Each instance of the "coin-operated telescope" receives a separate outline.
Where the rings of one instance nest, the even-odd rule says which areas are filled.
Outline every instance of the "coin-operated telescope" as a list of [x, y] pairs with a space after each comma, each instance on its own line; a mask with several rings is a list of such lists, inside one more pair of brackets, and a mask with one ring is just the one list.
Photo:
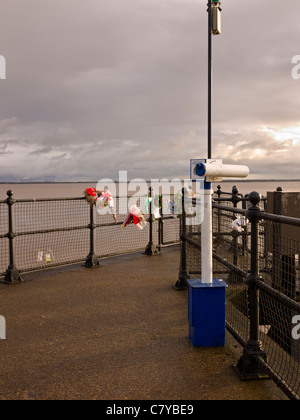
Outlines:
[[229, 165], [223, 164], [223, 161], [218, 159], [213, 160], [203, 159], [197, 160], [191, 160], [191, 179], [194, 180], [202, 179], [206, 182], [222, 182], [223, 178], [248, 178], [250, 171], [247, 166], [237, 165]]
[[229, 165], [223, 164], [223, 161], [219, 159], [193, 159], [191, 162], [191, 180], [195, 181], [200, 180], [204, 181], [204, 216], [202, 226], [202, 281], [205, 283], [213, 283], [213, 246], [212, 223], [212, 182], [222, 182], [224, 178], [247, 178], [250, 172], [249, 168], [247, 166], [235, 165]]
[[208, 347], [225, 346], [226, 295], [227, 284], [222, 280], [213, 278], [213, 234], [212, 211], [212, 182], [220, 182], [225, 178], [246, 178], [250, 172], [248, 166], [232, 165], [223, 164], [223, 160], [201, 159], [191, 160], [191, 180], [204, 182], [204, 197], [203, 214], [201, 229], [201, 243], [202, 279], [195, 279], [189, 280], [189, 337], [194, 346]]

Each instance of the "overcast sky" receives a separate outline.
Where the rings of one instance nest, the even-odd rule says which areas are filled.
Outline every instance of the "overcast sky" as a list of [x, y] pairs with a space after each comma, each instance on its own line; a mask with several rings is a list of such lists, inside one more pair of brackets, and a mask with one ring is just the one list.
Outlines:
[[[0, 182], [13, 177], [17, 179], [96, 180], [105, 177], [118, 178], [119, 170], [128, 170], [129, 178], [160, 178], [188, 177], [190, 158], [206, 158], [207, 152], [207, 0], [2, 0], [0, 18], [0, 54], [6, 58], [7, 80], [0, 80], [1, 103], [0, 114]], [[300, 53], [300, 3], [293, 0], [224, 0], [222, 4], [222, 35], [214, 37], [214, 100], [213, 157], [250, 166], [253, 178], [300, 178], [300, 80], [292, 79], [292, 58]]]

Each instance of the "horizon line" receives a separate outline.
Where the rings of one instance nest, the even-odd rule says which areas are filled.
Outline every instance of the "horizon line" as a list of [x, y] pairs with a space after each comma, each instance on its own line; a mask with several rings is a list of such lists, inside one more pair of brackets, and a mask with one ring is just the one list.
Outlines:
[[[81, 180], [67, 181], [46, 181], [42, 180], [40, 181], [0, 181], [0, 185], [13, 184], [15, 185], [20, 184], [73, 184], [80, 183], [87, 184], [89, 183], [96, 184], [100, 181], [85, 180], [79, 181]], [[300, 179], [292, 179], [286, 178], [288, 179], [266, 178], [261, 178], [257, 179], [228, 179], [218, 182], [213, 182], [215, 183], [242, 182], [240, 183], [261, 182], [300, 182]], [[144, 180], [148, 183], [155, 181], [162, 182], [170, 182], [172, 181], [165, 178], [160, 180], [161, 179]], [[136, 181], [138, 182], [137, 178], [130, 180], [126, 181], [128, 183]], [[113, 180], [113, 182], [118, 183], [124, 183], [119, 180]]]

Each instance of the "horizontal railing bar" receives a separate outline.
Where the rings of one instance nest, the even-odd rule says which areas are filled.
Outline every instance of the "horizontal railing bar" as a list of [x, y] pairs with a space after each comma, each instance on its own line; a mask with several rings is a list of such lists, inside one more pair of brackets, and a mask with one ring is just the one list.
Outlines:
[[228, 321], [226, 321], [226, 327], [227, 329], [236, 340], [242, 347], [246, 347], [247, 343], [247, 341], [243, 339], [239, 333], [232, 327]]
[[181, 235], [181, 240], [184, 240], [190, 244], [201, 250], [201, 244], [198, 243], [194, 241], [185, 235]]
[[[78, 226], [61, 228], [57, 228], [41, 230], [22, 232], [16, 232], [14, 237], [30, 235], [43, 234], [59, 232], [68, 231], [72, 231], [86, 229], [90, 229], [90, 225], [85, 225], [81, 226]], [[120, 226], [124, 223], [120, 222], [116, 223], [114, 222], [110, 222], [112, 223], [99, 224], [95, 224], [94, 227], [96, 228], [107, 227]], [[0, 235], [0, 239], [9, 237], [8, 236], [8, 234], [3, 234], [5, 235]]]
[[54, 202], [73, 201], [81, 201], [85, 200], [85, 197], [73, 197], [71, 198], [44, 198], [37, 199], [31, 198], [33, 199], [15, 199], [15, 204], [20, 203], [30, 203], [49, 202]]
[[278, 223], [290, 225], [298, 227], [300, 227], [300, 218], [296, 218], [278, 215], [275, 215], [267, 213], [261, 212], [258, 216], [259, 218], [263, 220], [267, 220], [272, 221]]
[[[41, 230], [24, 232], [15, 233], [15, 237], [22, 236], [27, 236], [39, 234], [43, 234], [59, 232], [70, 231], [81, 230], [85, 229], [89, 229], [89, 226], [87, 225], [83, 226], [71, 227], [61, 228], [57, 228]], [[6, 237], [9, 235], [7, 234], [8, 235], [3, 235]]]
[[241, 269], [228, 261], [219, 256], [218, 256], [216, 252], [213, 252], [213, 258], [228, 268], [232, 271], [241, 276], [245, 278], [247, 277], [248, 273], [249, 272], [246, 272]]
[[213, 202], [213, 208], [216, 209], [227, 211], [227, 212], [231, 212], [237, 214], [241, 214], [246, 216], [248, 212], [247, 210], [243, 209], [236, 208], [232, 207], [223, 206], [218, 204], [214, 204]]
[[284, 294], [278, 291], [260, 280], [257, 280], [257, 285], [259, 289], [263, 291], [267, 294], [275, 299], [279, 302], [283, 304], [290, 309], [290, 310], [300, 314], [300, 304], [295, 301]]
[[[81, 197], [72, 197], [52, 198], [44, 198], [34, 199], [36, 198], [28, 199], [15, 199], [15, 203], [28, 203], [49, 202], [54, 202], [75, 201], [82, 201], [87, 199], [83, 196]], [[113, 197], [116, 199], [129, 198], [129, 199], [134, 197], [129, 195], [127, 196], [119, 196]], [[139, 196], [135, 196], [136, 201], [137, 201], [141, 198], [147, 198], [147, 195], [141, 195]], [[7, 204], [6, 200], [2, 202], [0, 202], [0, 203]]]

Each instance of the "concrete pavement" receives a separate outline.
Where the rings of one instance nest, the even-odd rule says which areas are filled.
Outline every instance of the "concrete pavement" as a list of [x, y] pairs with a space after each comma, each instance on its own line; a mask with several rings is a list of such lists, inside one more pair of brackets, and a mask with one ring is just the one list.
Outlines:
[[77, 265], [23, 275], [27, 282], [14, 286], [0, 285], [1, 304], [0, 313], [7, 320], [7, 341], [0, 341], [0, 400], [95, 400], [99, 399], [122, 400], [277, 400], [286, 398], [272, 381], [252, 382], [241, 382], [232, 367], [238, 360], [242, 350], [228, 333], [226, 348], [205, 349], [194, 348], [188, 339], [187, 292], [176, 292], [171, 288], [178, 278], [179, 258], [179, 247], [164, 249], [161, 256], [149, 257], [139, 254], [118, 257], [101, 261], [102, 267], [91, 270]]

